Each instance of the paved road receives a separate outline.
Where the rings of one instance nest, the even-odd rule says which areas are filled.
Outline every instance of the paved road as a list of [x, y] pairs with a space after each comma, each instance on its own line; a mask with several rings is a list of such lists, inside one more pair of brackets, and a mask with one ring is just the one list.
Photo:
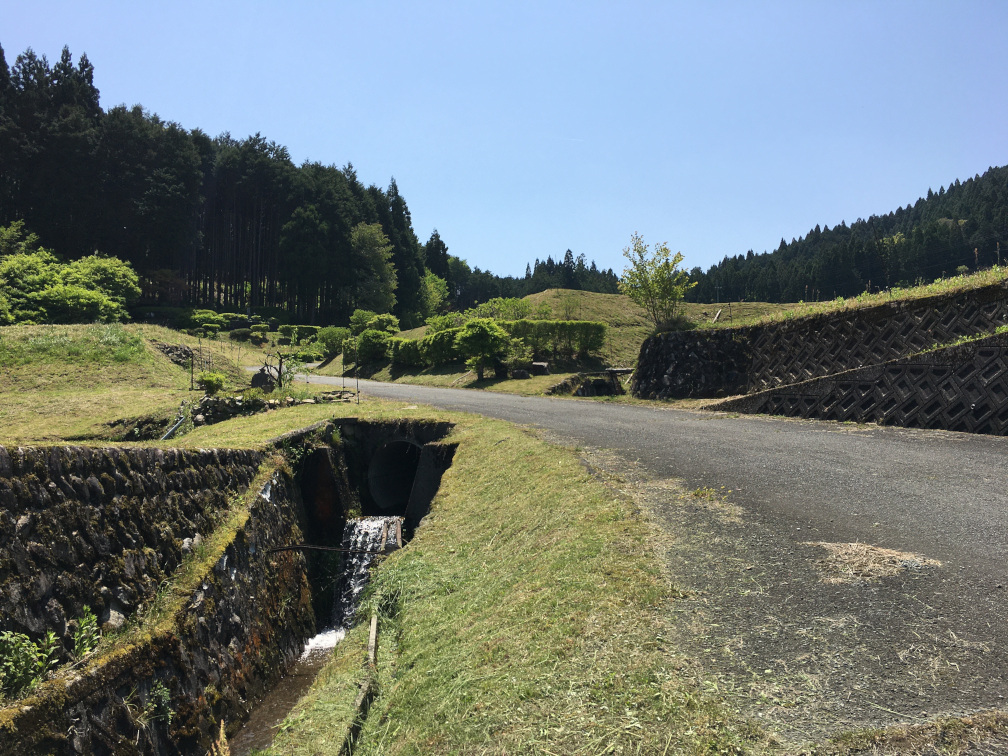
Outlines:
[[[362, 394], [475, 413], [547, 429], [573, 442], [614, 451], [660, 476], [682, 478], [690, 488], [724, 486], [733, 491], [732, 499], [757, 515], [764, 514], [792, 529], [799, 540], [856, 541], [916, 552], [942, 561], [950, 568], [972, 571], [981, 588], [1008, 584], [1008, 438], [759, 417], [734, 417], [716, 413], [606, 403], [588, 400], [556, 399], [362, 381]], [[313, 376], [311, 381], [340, 383], [340, 379]]]

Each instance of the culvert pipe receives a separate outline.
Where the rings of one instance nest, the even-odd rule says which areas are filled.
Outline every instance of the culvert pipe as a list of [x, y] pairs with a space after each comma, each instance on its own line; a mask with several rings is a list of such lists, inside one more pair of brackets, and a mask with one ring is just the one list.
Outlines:
[[368, 487], [376, 509], [373, 514], [384, 516], [404, 514], [408, 505], [416, 476], [421, 454], [421, 448], [418, 444], [404, 440], [396, 440], [387, 443], [377, 449], [372, 456], [368, 468]]

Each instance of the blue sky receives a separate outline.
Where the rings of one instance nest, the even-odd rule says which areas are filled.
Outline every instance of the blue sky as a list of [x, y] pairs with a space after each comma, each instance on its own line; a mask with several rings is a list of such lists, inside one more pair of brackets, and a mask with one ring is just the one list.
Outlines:
[[40, 0], [5, 7], [0, 37], [9, 65], [27, 46], [55, 61], [64, 43], [93, 62], [103, 107], [138, 103], [167, 120], [241, 138], [257, 132], [287, 147], [295, 162], [353, 163], [362, 181], [385, 186], [394, 175], [422, 243], [436, 226], [452, 253], [498, 274], [523, 274], [526, 262], [572, 250], [620, 273], [632, 231], [683, 252], [688, 267], [710, 265], [727, 255], [771, 249], [819, 224], [834, 225], [909, 204], [928, 191], [1008, 162], [1008, 2], [696, 2], [288, 2], [56, 3]]

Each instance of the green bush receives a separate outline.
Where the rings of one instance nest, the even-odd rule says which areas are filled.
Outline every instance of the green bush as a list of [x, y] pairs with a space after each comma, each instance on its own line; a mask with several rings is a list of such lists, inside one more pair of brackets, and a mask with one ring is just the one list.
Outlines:
[[392, 364], [398, 367], [423, 367], [425, 362], [421, 348], [421, 344], [420, 340], [392, 337], [389, 342], [388, 353]]
[[349, 328], [333, 326], [329, 326], [320, 329], [315, 339], [322, 349], [324, 355], [328, 357], [336, 356], [343, 351], [344, 343], [351, 336]]
[[266, 335], [269, 331], [269, 327], [267, 324], [260, 323], [251, 325], [250, 329], [251, 333], [255, 334]]
[[427, 334], [431, 334], [450, 329], [459, 328], [463, 325], [466, 319], [461, 313], [449, 313], [442, 315], [434, 315], [427, 318], [425, 322], [427, 327]]
[[360, 309], [356, 309], [350, 317], [349, 322], [350, 331], [352, 335], [357, 336], [368, 328], [368, 324], [379, 314], [373, 311]]
[[357, 338], [357, 352], [356, 357], [358, 364], [365, 364], [378, 361], [386, 357], [389, 338], [388, 333], [374, 329], [365, 329]]
[[209, 395], [213, 395], [222, 390], [225, 384], [226, 378], [224, 374], [214, 371], [205, 371], [200, 374], [197, 385]]
[[39, 682], [58, 662], [59, 644], [53, 631], [49, 631], [43, 639], [36, 644], [26, 635], [3, 630], [0, 634], [0, 695], [9, 698], [17, 698]]
[[520, 320], [500, 323], [512, 337], [519, 338], [527, 344], [536, 356], [542, 357], [550, 355], [570, 358], [576, 355], [585, 356], [599, 353], [604, 347], [607, 328], [605, 323], [590, 321], [547, 321]]
[[44, 321], [49, 323], [108, 322], [126, 319], [126, 313], [123, 306], [115, 302], [103, 293], [75, 285], [60, 284], [47, 288], [36, 294], [29, 297], [29, 301], [34, 301], [43, 314]]
[[320, 329], [319, 326], [309, 325], [301, 325], [297, 327], [297, 337], [299, 341], [305, 341], [314, 339]]
[[274, 317], [270, 317], [267, 322], [270, 332], [274, 332], [278, 330], [279, 326], [279, 320]]
[[459, 360], [459, 354], [455, 344], [457, 335], [462, 330], [459, 328], [451, 328], [426, 335], [420, 342], [421, 355], [425, 363], [434, 366], [442, 366]]
[[294, 338], [295, 330], [298, 326], [287, 324], [283, 324], [278, 327], [279, 332], [282, 337], [293, 340]]
[[392, 334], [398, 333], [400, 329], [400, 323], [398, 318], [390, 314], [379, 314], [367, 322], [367, 329], [379, 330]]
[[235, 341], [248, 341], [251, 337], [253, 333], [252, 329], [248, 328], [237, 328], [229, 331], [228, 338]]
[[220, 329], [219, 325], [215, 323], [202, 323], [201, 328], [205, 334], [210, 335], [216, 335]]
[[510, 338], [506, 331], [491, 318], [476, 318], [465, 324], [456, 337], [456, 347], [460, 355], [465, 358], [467, 367], [476, 371], [480, 380], [484, 379], [484, 370], [503, 358], [510, 342]]
[[183, 328], [200, 328], [206, 323], [215, 324], [219, 330], [225, 326], [225, 318], [212, 310], [202, 309], [186, 310], [179, 325]]

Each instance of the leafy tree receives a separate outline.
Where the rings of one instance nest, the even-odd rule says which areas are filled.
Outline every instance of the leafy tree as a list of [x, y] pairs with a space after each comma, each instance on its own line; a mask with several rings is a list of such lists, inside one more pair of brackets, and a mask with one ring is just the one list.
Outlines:
[[511, 342], [510, 335], [491, 318], [477, 318], [466, 323], [457, 335], [455, 343], [459, 354], [466, 359], [466, 366], [477, 371], [478, 380], [483, 380], [485, 368], [491, 367], [506, 354]]
[[355, 300], [358, 306], [380, 312], [390, 312], [396, 303], [395, 291], [397, 287], [396, 270], [392, 260], [392, 246], [379, 223], [359, 223], [351, 230], [351, 244], [354, 256], [354, 263], [359, 276]]
[[368, 324], [377, 317], [377, 313], [370, 310], [357, 308], [350, 316], [349, 323], [351, 334], [355, 336], [360, 334], [363, 331], [368, 328]]
[[668, 329], [674, 324], [679, 303], [684, 299], [686, 292], [696, 284], [690, 282], [688, 273], [677, 268], [683, 260], [681, 252], [672, 255], [666, 243], [656, 245], [653, 254], [638, 233], [633, 233], [629, 247], [622, 251], [631, 264], [625, 268], [619, 289], [644, 308], [654, 323], [656, 330]]
[[423, 306], [423, 315], [427, 317], [441, 313], [448, 302], [449, 291], [446, 281], [431, 271], [427, 271], [422, 282], [421, 299]]
[[138, 277], [130, 264], [113, 257], [103, 256], [96, 253], [70, 263], [61, 271], [61, 278], [64, 284], [72, 285], [102, 293], [123, 308], [136, 302], [141, 294]]

